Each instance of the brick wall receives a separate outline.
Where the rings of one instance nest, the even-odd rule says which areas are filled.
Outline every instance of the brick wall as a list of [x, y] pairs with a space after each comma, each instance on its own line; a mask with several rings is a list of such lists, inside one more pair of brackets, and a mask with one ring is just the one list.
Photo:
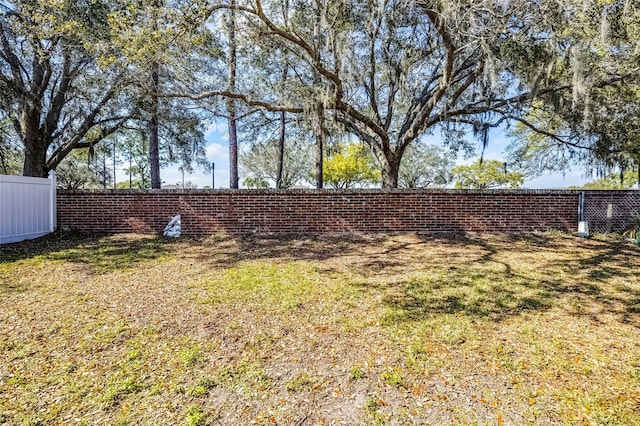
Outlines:
[[[208, 190], [148, 190], [62, 191], [58, 192], [58, 226], [86, 231], [160, 233], [173, 215], [180, 214], [182, 219], [182, 231], [184, 235], [204, 236], [219, 232], [234, 234], [269, 233], [412, 232], [526, 232], [558, 229], [573, 232], [577, 230], [577, 211], [579, 191], [523, 190], [462, 191], [452, 190], [360, 190], [336, 191], [296, 190], [292, 191]], [[640, 204], [640, 191], [617, 191], [600, 194], [608, 203], [622, 197], [631, 198]], [[591, 193], [598, 195], [601, 191], [587, 191], [587, 202]]]

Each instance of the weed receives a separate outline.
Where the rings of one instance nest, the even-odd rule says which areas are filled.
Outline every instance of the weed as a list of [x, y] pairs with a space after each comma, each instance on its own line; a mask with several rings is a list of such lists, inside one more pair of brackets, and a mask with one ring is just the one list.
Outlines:
[[201, 397], [205, 396], [208, 394], [208, 390], [206, 387], [199, 385], [191, 387], [187, 392], [187, 395], [198, 398]]
[[398, 368], [393, 368], [395, 369], [385, 371], [380, 376], [384, 383], [390, 386], [399, 387], [403, 385], [403, 380], [401, 372]]
[[178, 354], [178, 356], [182, 363], [184, 367], [189, 368], [194, 366], [204, 360], [204, 355], [201, 350], [199, 346], [195, 346], [185, 349], [181, 350]]
[[215, 379], [212, 378], [207, 376], [202, 376], [197, 380], [197, 385], [206, 388], [207, 390], [213, 388], [217, 385]]
[[186, 420], [187, 426], [202, 426], [206, 424], [207, 419], [207, 415], [202, 410], [199, 406], [193, 405], [188, 408], [187, 413], [187, 418]]
[[132, 362], [136, 361], [141, 359], [142, 357], [141, 353], [137, 350], [132, 350], [127, 356], [127, 361]]
[[444, 343], [451, 346], [464, 343], [468, 340], [472, 333], [472, 327], [468, 318], [448, 315], [444, 315], [443, 317], [437, 333], [438, 338]]
[[292, 392], [297, 392], [310, 387], [314, 384], [314, 379], [306, 373], [300, 373], [295, 376], [286, 382], [285, 383], [285, 390]]
[[112, 380], [108, 385], [104, 395], [104, 401], [110, 406], [118, 405], [127, 395], [138, 392], [142, 387], [140, 383], [133, 377], [127, 377], [122, 380]]
[[383, 404], [382, 400], [376, 395], [371, 395], [367, 397], [364, 406], [364, 408], [367, 413], [373, 420], [376, 425], [382, 425], [386, 423], [387, 418], [384, 414], [379, 411]]
[[380, 398], [375, 395], [369, 395], [366, 400], [364, 407], [367, 412], [371, 413], [376, 411], [381, 407]]
[[407, 352], [407, 361], [408, 365], [412, 366], [416, 366], [424, 359], [426, 352], [422, 344], [411, 344]]
[[356, 380], [361, 379], [365, 377], [365, 371], [359, 367], [358, 366], [354, 366], [349, 369], [349, 376], [350, 380]]

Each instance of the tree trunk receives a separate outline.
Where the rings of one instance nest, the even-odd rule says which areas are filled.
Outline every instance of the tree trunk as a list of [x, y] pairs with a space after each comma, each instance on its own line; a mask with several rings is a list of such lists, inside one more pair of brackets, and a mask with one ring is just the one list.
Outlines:
[[391, 158], [386, 157], [382, 157], [381, 163], [382, 179], [382, 188], [387, 189], [398, 188], [398, 183], [399, 167], [400, 163], [399, 159], [395, 156], [391, 156]]
[[323, 125], [324, 113], [324, 108], [321, 101], [316, 101], [314, 105], [314, 112], [313, 129], [315, 140], [315, 159], [316, 157], [315, 165], [316, 187], [318, 189], [323, 189], [323, 162], [324, 140], [324, 129]]
[[46, 160], [46, 149], [36, 147], [40, 144], [37, 142], [28, 143], [24, 140], [26, 149], [24, 153], [23, 176], [48, 178], [48, 170], [45, 164]]
[[156, 189], [161, 189], [160, 168], [159, 145], [158, 103], [159, 105], [159, 99], [157, 95], [159, 87], [158, 63], [155, 61], [152, 65], [152, 87], [153, 93], [151, 96], [151, 117], [148, 125], [149, 141], [149, 156], [150, 166], [151, 188]]
[[237, 123], [235, 117], [236, 114], [235, 101], [230, 99], [227, 102], [227, 109], [229, 116], [228, 122], [229, 144], [230, 179], [230, 189], [239, 189], [238, 157], [237, 127]]
[[[316, 189], [323, 189], [323, 162], [324, 140], [325, 133], [324, 130], [324, 105], [319, 95], [313, 105], [313, 129], [315, 140], [315, 157], [316, 161], [315, 165]], [[323, 35], [322, 36], [320, 28], [322, 17], [321, 2], [315, 1], [315, 12], [316, 18], [313, 29], [314, 33], [315, 56], [314, 61], [319, 63], [321, 58], [320, 53], [321, 52]], [[313, 83], [317, 90], [321, 90], [322, 79], [317, 70], [316, 70]]]
[[[236, 119], [237, 114], [235, 100], [228, 97], [226, 104], [228, 116], [229, 148], [230, 174], [230, 189], [239, 189], [238, 157], [237, 126]], [[228, 52], [228, 90], [235, 93], [236, 79], [236, 51], [235, 22], [235, 10], [230, 8], [228, 18], [228, 35], [229, 39]], [[232, 8], [236, 4], [235, 0], [230, 1]]]
[[38, 177], [48, 178], [48, 169], [46, 165], [47, 145], [40, 128], [40, 121], [41, 110], [36, 107], [22, 109], [20, 116], [20, 126], [15, 128], [20, 130], [23, 146], [25, 147], [23, 169], [23, 176]]
[[[281, 111], [280, 116], [278, 152], [276, 176], [276, 189], [282, 189], [283, 185], [284, 152], [285, 148], [286, 128], [286, 115], [285, 111]], [[284, 85], [285, 85], [288, 73], [288, 63], [285, 63], [281, 77], [282, 89], [281, 96], [284, 96]]]
[[278, 156], [277, 160], [276, 183], [276, 189], [282, 189], [283, 185], [283, 178], [284, 156], [285, 143], [286, 129], [286, 114], [283, 110], [280, 114], [279, 139], [278, 144]]

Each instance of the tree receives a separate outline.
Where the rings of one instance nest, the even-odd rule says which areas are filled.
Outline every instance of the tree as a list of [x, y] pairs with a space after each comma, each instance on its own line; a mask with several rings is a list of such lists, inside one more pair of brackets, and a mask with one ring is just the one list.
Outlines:
[[89, 154], [87, 149], [75, 150], [62, 161], [56, 170], [56, 178], [58, 187], [64, 189], [85, 189], [99, 187], [101, 183], [100, 178], [96, 173], [95, 163], [89, 158]]
[[[236, 101], [230, 97], [226, 101], [228, 127], [229, 143], [230, 181], [230, 189], [238, 189], [239, 178], [238, 169], [238, 150], [237, 127], [237, 116]], [[236, 92], [236, 86], [237, 51], [236, 36], [236, 12], [235, 10], [236, 0], [229, 0], [232, 7], [228, 10], [227, 21], [228, 40], [227, 53], [227, 64], [228, 68], [227, 85], [228, 92]]]
[[399, 174], [399, 186], [407, 188], [425, 188], [431, 186], [444, 186], [451, 182], [452, 178], [451, 170], [454, 165], [454, 156], [450, 155], [448, 156], [441, 154], [442, 148], [434, 145], [414, 144], [407, 148], [400, 165]]
[[[120, 57], [111, 57], [112, 62], [118, 58], [130, 76], [135, 93], [129, 101], [137, 106], [136, 113], [127, 124], [128, 128], [146, 129], [148, 154], [152, 188], [159, 188], [161, 184], [160, 166], [176, 163], [189, 172], [193, 170], [194, 164], [209, 172], [209, 162], [205, 157], [203, 119], [203, 111], [198, 111], [193, 103], [186, 99], [167, 99], [162, 93], [172, 89], [177, 82], [188, 82], [195, 87], [196, 73], [207, 65], [208, 54], [219, 50], [210, 38], [210, 31], [206, 28], [197, 28], [193, 21], [194, 11], [190, 4], [160, 0], [133, 1], [125, 0], [119, 3], [121, 7], [109, 13], [109, 21], [113, 27], [109, 42]], [[204, 43], [213, 47], [203, 48]]]
[[378, 183], [380, 178], [380, 174], [375, 165], [375, 161], [367, 150], [361, 144], [350, 142], [352, 143], [336, 143], [331, 152], [324, 161], [324, 181], [331, 187], [337, 189], [346, 189]]
[[243, 182], [245, 186], [249, 189], [265, 189], [269, 188], [269, 183], [265, 180], [261, 178], [257, 177], [247, 177]]
[[128, 182], [118, 182], [117, 188], [132, 188], [145, 189], [151, 187], [149, 154], [147, 141], [148, 133], [140, 129], [126, 132], [124, 139], [119, 140], [120, 150], [123, 154], [125, 167], [125, 171], [129, 176]]
[[0, 111], [9, 118], [24, 150], [23, 175], [46, 177], [49, 170], [54, 169], [73, 149], [90, 147], [118, 129], [131, 115], [130, 109], [121, 102], [128, 80], [114, 63], [104, 59], [113, 55], [108, 42], [110, 31], [109, 20], [110, 4], [100, 1], [79, 3], [74, 0], [67, 2], [60, 8], [58, 4], [42, 0], [31, 1], [15, 0], [0, 4], [0, 92], [4, 93], [0, 100]]
[[507, 186], [513, 189], [518, 188], [524, 183], [524, 174], [514, 171], [508, 171], [505, 163], [495, 160], [487, 160], [481, 161], [479, 160], [470, 165], [457, 166], [452, 170], [453, 178], [456, 182], [455, 187], [459, 189], [486, 189], [497, 188]]
[[[291, 5], [291, 20], [281, 13], [278, 1], [253, 0], [237, 6], [218, 4], [209, 7], [212, 13], [231, 8], [244, 15], [249, 24], [245, 29], [245, 38], [253, 41], [255, 48], [267, 46], [274, 38], [302, 61], [292, 67], [308, 89], [291, 91], [285, 100], [268, 93], [209, 91], [192, 97], [226, 96], [274, 111], [307, 112], [311, 116], [320, 99], [333, 118], [370, 147], [380, 164], [383, 187], [397, 187], [400, 163], [406, 149], [423, 134], [441, 126], [454, 133], [464, 126], [475, 131], [486, 144], [489, 129], [506, 119], [513, 119], [523, 114], [534, 99], [552, 93], [571, 91], [572, 85], [553, 78], [553, 71], [564, 64], [555, 61], [558, 40], [552, 27], [547, 25], [551, 13], [559, 17], [558, 27], [561, 32], [568, 19], [553, 2], [540, 2], [533, 7], [526, 2], [505, 2], [497, 0], [446, 2], [392, 0], [364, 1], [300, 0]], [[533, 53], [523, 56], [522, 49], [530, 47]], [[321, 127], [317, 121], [311, 126], [318, 131]]]
[[587, 183], [580, 187], [570, 187], [570, 189], [582, 189], [595, 190], [616, 189], [623, 190], [630, 189], [640, 182], [640, 177], [636, 170], [627, 170], [622, 173], [610, 173], [594, 181]]
[[[604, 175], [615, 170], [623, 173], [627, 169], [637, 168], [640, 164], [640, 68], [638, 64], [640, 48], [640, 6], [637, 2], [613, 1], [580, 3], [566, 2], [561, 16], [572, 16], [572, 21], [563, 25], [564, 30], [558, 34], [561, 47], [550, 60], [555, 64], [548, 74], [560, 84], [570, 86], [572, 90], [546, 94], [538, 98], [526, 115], [520, 116], [513, 132], [515, 140], [511, 148], [510, 161], [517, 161], [533, 173], [562, 170], [577, 164]], [[551, 15], [548, 19], [557, 19]]]
[[[278, 140], [273, 139], [263, 143], [258, 143], [239, 153], [240, 165], [246, 177], [244, 181], [247, 186], [255, 188], [263, 188], [271, 182], [275, 185], [278, 174], [277, 160], [279, 153]], [[281, 180], [281, 188], [288, 188], [304, 180], [311, 174], [312, 164], [312, 158], [309, 144], [303, 141], [293, 144], [288, 144], [284, 151], [284, 165]]]
[[23, 157], [19, 149], [19, 145], [16, 140], [12, 132], [10, 119], [0, 119], [0, 174], [11, 175], [19, 175], [22, 170]]

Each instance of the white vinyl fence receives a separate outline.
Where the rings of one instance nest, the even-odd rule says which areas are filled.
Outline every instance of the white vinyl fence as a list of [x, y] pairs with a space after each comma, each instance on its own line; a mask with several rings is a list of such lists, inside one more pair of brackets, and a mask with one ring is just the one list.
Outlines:
[[48, 178], [40, 178], [0, 175], [0, 244], [15, 242], [39, 237], [54, 231], [56, 227], [56, 181], [55, 172], [51, 171]]

